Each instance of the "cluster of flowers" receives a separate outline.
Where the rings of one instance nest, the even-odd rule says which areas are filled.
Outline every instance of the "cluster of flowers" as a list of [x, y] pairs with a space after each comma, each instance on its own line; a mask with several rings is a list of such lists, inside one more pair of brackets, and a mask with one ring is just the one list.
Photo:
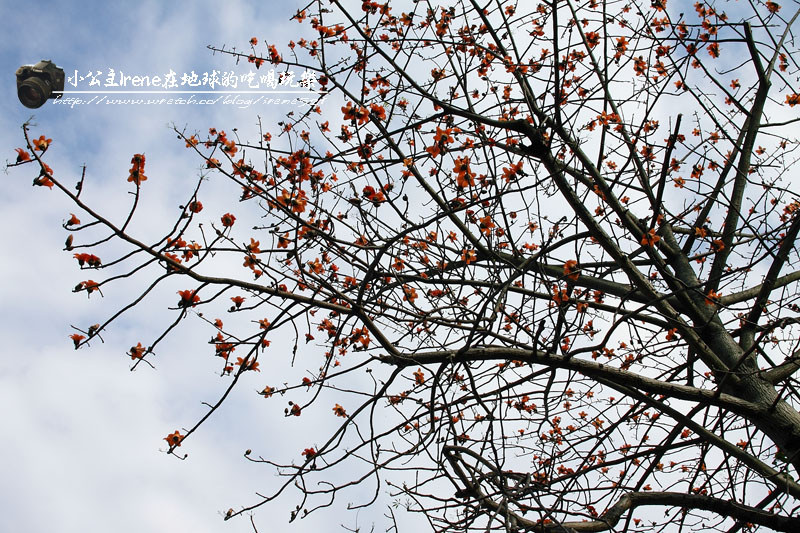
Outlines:
[[148, 178], [144, 174], [145, 157], [144, 154], [135, 154], [131, 160], [132, 166], [129, 172], [128, 182], [133, 182], [138, 186]]

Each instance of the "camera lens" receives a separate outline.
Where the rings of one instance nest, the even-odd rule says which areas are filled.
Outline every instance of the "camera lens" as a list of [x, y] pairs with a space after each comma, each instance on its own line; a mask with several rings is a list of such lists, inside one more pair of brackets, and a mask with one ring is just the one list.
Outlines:
[[18, 88], [18, 97], [22, 104], [29, 108], [40, 108], [50, 96], [51, 90], [49, 84], [40, 78], [32, 76], [20, 84]]

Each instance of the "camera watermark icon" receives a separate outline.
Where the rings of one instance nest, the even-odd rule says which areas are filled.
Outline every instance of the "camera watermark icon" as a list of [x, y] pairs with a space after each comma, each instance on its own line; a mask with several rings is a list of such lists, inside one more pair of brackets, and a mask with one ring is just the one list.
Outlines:
[[18, 97], [21, 103], [29, 108], [37, 108], [42, 106], [47, 99], [56, 97], [64, 90], [64, 71], [49, 60], [43, 60], [33, 65], [25, 65], [18, 68], [16, 74]]

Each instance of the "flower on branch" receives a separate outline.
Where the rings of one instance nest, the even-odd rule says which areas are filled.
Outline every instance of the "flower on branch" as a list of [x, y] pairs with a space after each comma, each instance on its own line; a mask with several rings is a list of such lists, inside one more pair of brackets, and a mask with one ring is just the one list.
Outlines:
[[183, 434], [182, 436], [177, 429], [174, 433], [170, 434], [163, 439], [169, 444], [170, 449], [181, 446], [182, 441], [184, 438]]
[[577, 266], [578, 264], [576, 260], [569, 260], [565, 262], [563, 268], [563, 272], [566, 277], [574, 281], [578, 279], [580, 274], [579, 270]]
[[192, 290], [182, 290], [177, 292], [180, 296], [180, 300], [177, 307], [187, 308], [186, 307], [193, 307], [193, 306], [200, 301], [200, 297], [196, 293], [196, 291]]
[[47, 150], [49, 146], [52, 142], [52, 139], [46, 138], [42, 134], [38, 139], [34, 139], [32, 142], [35, 150], [38, 150], [43, 152]]
[[710, 288], [705, 297], [705, 301], [706, 305], [712, 306], [716, 305], [719, 301], [721, 294], [717, 292]]
[[80, 346], [82, 339], [83, 341], [86, 337], [83, 335], [79, 334], [75, 333], [77, 334], [72, 334], [68, 337], [73, 340], [75, 348], [76, 350]]
[[129, 351], [129, 354], [132, 360], [141, 359], [144, 357], [145, 349], [139, 341], [136, 346], [132, 346]]
[[131, 160], [132, 167], [131, 167], [127, 181], [132, 182], [139, 186], [142, 182], [147, 180], [147, 178], [144, 174], [145, 158], [145, 154], [134, 154]]
[[225, 213], [227, 214], [222, 215], [221, 220], [222, 225], [225, 227], [232, 227], [236, 219], [234, 215], [230, 213]]
[[469, 161], [469, 156], [455, 159], [455, 166], [453, 170], [456, 174], [456, 183], [459, 188], [465, 188], [474, 186], [474, 179], [477, 174], [471, 171]]
[[655, 229], [651, 228], [648, 232], [644, 233], [640, 243], [644, 246], [653, 246], [662, 239], [660, 236], [656, 235]]
[[74, 253], [74, 258], [78, 260], [79, 266], [83, 267], [85, 263], [90, 267], [98, 267], [102, 264], [100, 258], [93, 254], [83, 253]]
[[305, 448], [300, 454], [308, 459], [309, 459], [313, 458], [317, 453], [313, 447], [309, 448]]
[[22, 148], [16, 148], [17, 155], [16, 162], [19, 163], [28, 161], [32, 160], [30, 155], [27, 151]]
[[245, 358], [237, 357], [236, 365], [242, 367], [243, 371], [247, 371], [249, 370], [261, 372], [259, 368], [258, 369], [259, 364], [256, 360], [252, 360], [248, 357]]

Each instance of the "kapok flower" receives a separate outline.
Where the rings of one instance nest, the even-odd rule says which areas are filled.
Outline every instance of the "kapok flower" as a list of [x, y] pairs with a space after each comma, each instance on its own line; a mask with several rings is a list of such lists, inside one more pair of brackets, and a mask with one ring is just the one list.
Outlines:
[[17, 156], [16, 162], [19, 163], [32, 160], [31, 159], [30, 154], [25, 150], [22, 148], [16, 148]]
[[661, 237], [655, 234], [655, 229], [651, 228], [648, 232], [644, 234], [641, 240], [641, 244], [645, 246], [653, 246], [660, 241]]
[[132, 360], [141, 359], [144, 357], [145, 349], [139, 341], [136, 346], [132, 346], [130, 349], [129, 354]]
[[45, 138], [42, 134], [38, 139], [34, 139], [32, 142], [35, 150], [39, 150], [43, 152], [47, 149], [52, 142], [52, 139]]
[[229, 227], [233, 226], [234, 222], [235, 222], [236, 218], [233, 214], [229, 213], [225, 213], [221, 218], [221, 222], [224, 227]]
[[301, 455], [309, 459], [314, 457], [317, 453], [313, 447], [304, 449]]
[[705, 297], [705, 301], [706, 305], [711, 305], [711, 306], [715, 305], [720, 300], [721, 294], [717, 292], [712, 289], [710, 289]]
[[170, 434], [166, 437], [164, 439], [168, 444], [171, 448], [177, 447], [181, 446], [181, 443], [185, 436], [181, 435], [177, 429], [174, 433]]
[[190, 290], [182, 290], [177, 292], [181, 298], [178, 304], [179, 307], [188, 307], [193, 306], [200, 301], [200, 297], [196, 293], [196, 291]]
[[569, 260], [564, 263], [563, 270], [565, 276], [574, 281], [576, 281], [579, 277], [579, 270], [577, 267], [577, 260]]
[[73, 340], [75, 348], [77, 350], [80, 345], [81, 341], [86, 338], [84, 335], [79, 334], [75, 333], [77, 334], [71, 334], [69, 337]]

